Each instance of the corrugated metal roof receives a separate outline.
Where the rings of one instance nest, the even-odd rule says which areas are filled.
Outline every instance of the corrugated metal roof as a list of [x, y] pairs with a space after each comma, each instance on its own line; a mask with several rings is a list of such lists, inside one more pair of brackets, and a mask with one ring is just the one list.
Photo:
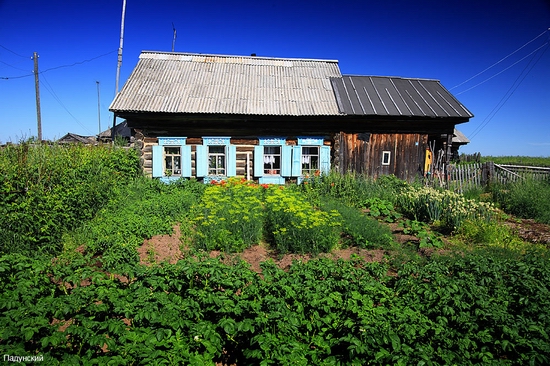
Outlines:
[[453, 95], [442, 86], [438, 80], [417, 79], [394, 77], [366, 76], [351, 76], [345, 75], [340, 78], [331, 78], [332, 83], [338, 104], [340, 112], [350, 115], [396, 116], [413, 117], [458, 117], [469, 118], [474, 117]]
[[468, 144], [470, 141], [462, 132], [455, 128], [454, 131], [452, 139], [452, 143], [463, 145]]
[[340, 115], [330, 81], [330, 77], [342, 77], [336, 60], [270, 58], [246, 56], [212, 55], [142, 51], [137, 65], [122, 89], [110, 106], [110, 110], [117, 112], [201, 113], [259, 115], [290, 115], [295, 116]]

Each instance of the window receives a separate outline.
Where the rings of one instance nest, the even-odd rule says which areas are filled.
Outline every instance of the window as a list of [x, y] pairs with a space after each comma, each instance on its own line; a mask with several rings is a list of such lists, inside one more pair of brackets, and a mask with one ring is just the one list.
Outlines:
[[219, 181], [231, 177], [236, 176], [236, 146], [230, 144], [230, 137], [215, 137], [203, 137], [203, 144], [195, 146], [195, 173], [196, 177], [204, 178], [204, 182], [208, 183], [214, 180]]
[[158, 137], [158, 145], [152, 145], [152, 176], [160, 178], [165, 181], [175, 180], [184, 177], [191, 177], [191, 146], [186, 145], [186, 137]]
[[226, 165], [225, 146], [214, 145], [212, 146], [208, 146], [208, 175], [225, 176], [226, 169]]
[[313, 175], [318, 173], [320, 169], [319, 160], [319, 146], [303, 146], [302, 149], [301, 165], [302, 167], [302, 175]]
[[264, 168], [264, 175], [281, 175], [281, 146], [264, 146], [263, 164]]
[[383, 151], [382, 158], [382, 165], [390, 165], [391, 156], [391, 152], [389, 151]]
[[164, 176], [181, 176], [181, 148], [178, 146], [164, 146], [164, 155], [165, 163]]

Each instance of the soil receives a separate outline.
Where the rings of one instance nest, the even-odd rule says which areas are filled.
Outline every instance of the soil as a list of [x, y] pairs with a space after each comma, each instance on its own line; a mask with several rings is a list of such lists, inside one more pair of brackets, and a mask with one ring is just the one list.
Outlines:
[[[184, 252], [186, 248], [182, 244], [180, 226], [175, 224], [172, 235], [160, 235], [144, 241], [143, 245], [138, 250], [140, 257], [140, 263], [147, 265], [163, 262], [175, 263], [185, 256]], [[281, 256], [263, 244], [259, 244], [247, 249], [243, 252], [234, 255], [247, 262], [254, 271], [261, 273], [260, 263], [271, 258], [281, 269], [287, 270], [294, 260], [307, 261], [311, 259], [312, 255], [285, 254]], [[542, 244], [550, 244], [550, 226], [538, 223], [533, 220], [521, 219], [509, 219], [505, 224], [511, 228], [519, 237], [528, 242]], [[350, 259], [352, 255], [356, 255], [369, 262], [381, 262], [388, 253], [387, 251], [378, 249], [374, 250], [355, 248], [346, 248], [336, 250], [329, 254], [320, 255], [335, 259]], [[395, 239], [398, 243], [418, 242], [418, 238], [404, 234], [397, 224], [389, 224]], [[208, 253], [212, 258], [217, 257], [221, 254], [218, 250]], [[431, 255], [433, 251], [425, 250], [418, 253], [425, 256]]]

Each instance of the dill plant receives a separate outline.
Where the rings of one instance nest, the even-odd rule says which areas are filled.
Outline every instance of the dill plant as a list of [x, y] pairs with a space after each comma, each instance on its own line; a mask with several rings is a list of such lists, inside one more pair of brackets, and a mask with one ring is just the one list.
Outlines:
[[194, 214], [193, 223], [195, 227], [193, 237], [194, 248], [206, 250], [223, 250], [229, 252], [239, 252], [251, 246], [260, 242], [263, 234], [263, 220], [262, 187], [257, 185], [230, 179], [228, 183], [224, 181], [220, 184], [211, 185], [206, 188], [200, 202], [193, 208]]
[[308, 253], [317, 254], [323, 252], [329, 252], [338, 244], [341, 222], [341, 217], [337, 210], [326, 212], [315, 208], [303, 197], [299, 193], [277, 187], [270, 187], [265, 194], [266, 218], [266, 230], [268, 237], [279, 253], [283, 254], [288, 252], [295, 253]]

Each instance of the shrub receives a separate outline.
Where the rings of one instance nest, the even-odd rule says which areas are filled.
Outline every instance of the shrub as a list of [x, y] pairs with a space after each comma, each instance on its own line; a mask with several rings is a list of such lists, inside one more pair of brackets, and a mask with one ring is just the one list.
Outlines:
[[462, 195], [446, 190], [441, 190], [428, 187], [415, 188], [411, 186], [403, 191], [398, 197], [398, 202], [399, 208], [404, 214], [410, 218], [427, 223], [436, 223], [440, 225], [442, 229], [452, 231], [457, 230], [466, 219], [483, 219], [488, 220], [492, 218], [497, 212], [492, 204], [464, 198]]
[[2, 240], [0, 247], [0, 253], [16, 252], [32, 254], [41, 253], [54, 254], [60, 251], [60, 239], [63, 233], [92, 218], [98, 210], [106, 204], [116, 188], [125, 184], [140, 175], [139, 157], [136, 151], [106, 146], [85, 146], [33, 145], [25, 141], [17, 145], [8, 145], [0, 150], [0, 215], [2, 219], [0, 226], [0, 236]]

